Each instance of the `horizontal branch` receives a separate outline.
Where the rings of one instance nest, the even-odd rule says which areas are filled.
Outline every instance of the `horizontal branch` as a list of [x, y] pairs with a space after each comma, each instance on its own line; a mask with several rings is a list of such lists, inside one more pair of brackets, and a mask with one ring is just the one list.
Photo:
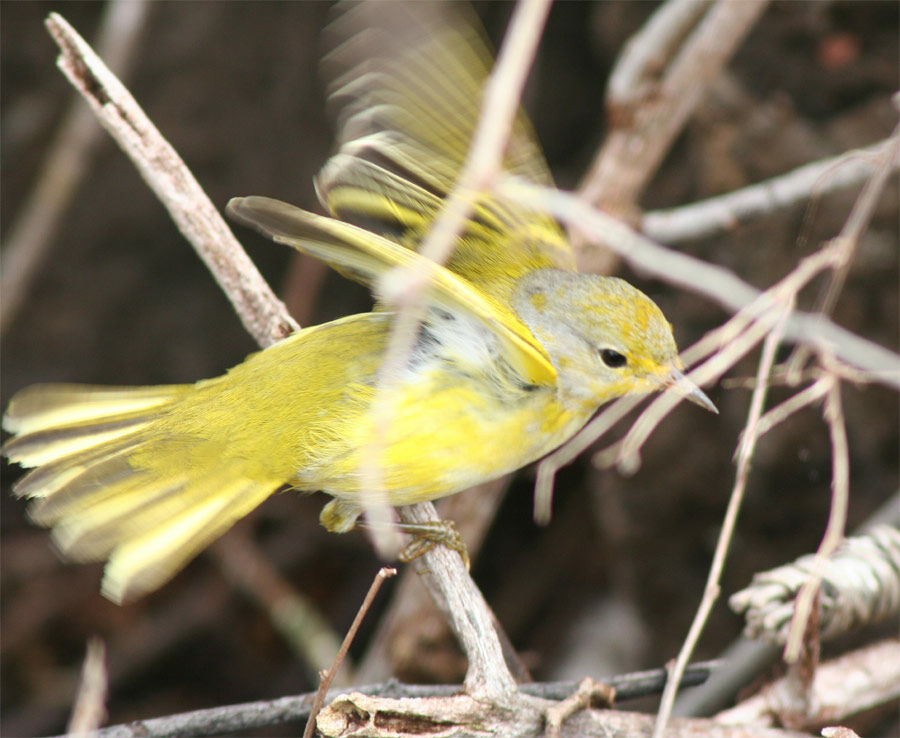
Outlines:
[[[813, 712], [806, 716], [791, 715], [796, 724], [811, 729], [827, 724], [833, 725], [865, 710], [900, 698], [900, 641], [888, 640], [862, 648], [819, 665], [813, 683], [810, 704], [814, 706]], [[792, 698], [789, 677], [784, 677], [763, 688], [759, 693], [730, 709], [719, 713], [715, 719], [718, 723], [764, 726], [773, 725], [780, 719], [784, 708], [797, 702]]]
[[[306, 694], [194, 711], [107, 727], [94, 734], [94, 738], [187, 738], [191, 736], [211, 736], [242, 730], [249, 730], [300, 722], [308, 717], [315, 695], [311, 692]], [[461, 692], [462, 685], [420, 685], [402, 684], [394, 679], [379, 684], [331, 690], [326, 697], [329, 702], [340, 696], [354, 692], [383, 697], [404, 698], [448, 697]], [[665, 669], [656, 669], [608, 678], [602, 681], [616, 689], [617, 702], [658, 694], [662, 691], [666, 677]], [[552, 700], [565, 699], [578, 688], [577, 681], [520, 684], [520, 691], [526, 695]], [[705, 682], [717, 666], [717, 662], [699, 662], [688, 667], [682, 686], [694, 686]]]
[[[868, 147], [843, 153], [838, 156], [811, 163], [784, 174], [732, 192], [675, 208], [647, 212], [641, 219], [641, 231], [652, 240], [669, 245], [716, 235], [733, 229], [741, 223], [758, 216], [767, 215], [793, 207], [813, 196], [823, 196], [834, 191], [859, 185], [872, 175], [880, 159], [892, 144], [892, 138]], [[894, 170], [900, 167], [900, 159], [894, 158], [891, 165]]]

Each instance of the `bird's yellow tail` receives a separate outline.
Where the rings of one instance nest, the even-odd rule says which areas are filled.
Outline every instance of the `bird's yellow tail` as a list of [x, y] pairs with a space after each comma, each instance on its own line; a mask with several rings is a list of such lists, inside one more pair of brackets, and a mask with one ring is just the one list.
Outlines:
[[161, 419], [174, 410], [195, 387], [189, 385], [125, 388], [107, 388], [73, 385], [36, 385], [15, 395], [3, 420], [4, 428], [16, 435], [3, 446], [3, 453], [12, 461], [34, 469], [15, 484], [16, 495], [34, 500], [28, 512], [37, 523], [53, 528], [54, 540], [67, 555], [80, 561], [109, 558], [103, 581], [103, 594], [118, 603], [160, 586], [200, 551], [281, 486], [281, 479], [249, 479], [231, 465], [199, 455], [196, 463], [185, 463], [188, 439], [170, 438]]

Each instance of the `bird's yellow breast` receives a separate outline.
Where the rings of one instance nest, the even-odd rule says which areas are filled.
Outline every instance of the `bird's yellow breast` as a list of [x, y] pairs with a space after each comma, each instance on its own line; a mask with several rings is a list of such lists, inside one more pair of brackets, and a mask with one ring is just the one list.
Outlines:
[[462, 376], [438, 361], [396, 388], [391, 395], [384, 435], [377, 444], [372, 406], [350, 423], [343, 423], [346, 435], [321, 448], [319, 463], [301, 469], [294, 482], [301, 488], [323, 490], [336, 496], [364, 502], [366, 481], [359, 472], [365, 463], [378, 462], [384, 491], [391, 505], [404, 505], [439, 497], [506, 474], [542, 456], [569, 438], [588, 418], [565, 409], [555, 401], [553, 388], [512, 391], [502, 400], [478, 378]]

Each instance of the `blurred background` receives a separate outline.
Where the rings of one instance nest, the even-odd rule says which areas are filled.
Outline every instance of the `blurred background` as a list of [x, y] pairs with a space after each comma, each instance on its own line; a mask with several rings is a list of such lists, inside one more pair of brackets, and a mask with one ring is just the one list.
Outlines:
[[[661, 666], [676, 653], [699, 601], [734, 474], [732, 455], [750, 403], [747, 389], [709, 388], [720, 416], [683, 405], [657, 430], [644, 451], [642, 469], [629, 478], [591, 468], [588, 454], [559, 475], [552, 525], [538, 529], [532, 521], [533, 468], [516, 475], [473, 565], [473, 575], [535, 679], [580, 678]], [[233, 583], [240, 577], [228, 556], [204, 554], [158, 593], [121, 608], [99, 596], [100, 566], [61, 563], [46, 531], [33, 527], [8, 489], [20, 470], [4, 464], [0, 558], [1, 733], [12, 737], [60, 732], [66, 725], [88, 636], [106, 640], [110, 675], [109, 723], [309, 691], [322, 664], [303, 663], [257, 601]], [[223, 295], [124, 155], [104, 134], [21, 307], [0, 338], [3, 406], [17, 389], [41, 380], [134, 385], [193, 381], [221, 373], [255, 349]], [[234, 195], [266, 194], [319, 212], [311, 180], [332, 151], [332, 123], [318, 70], [329, 3], [151, 3], [126, 84], [220, 209]], [[676, 206], [731, 190], [887, 137], [898, 119], [889, 97], [898, 89], [898, 5], [894, 2], [776, 2], [770, 6], [667, 158], [641, 204], [647, 209]], [[576, 188], [605, 132], [603, 97], [607, 75], [628, 37], [640, 28], [657, 4], [625, 2], [555, 4], [524, 101], [558, 184]], [[43, 28], [45, 15], [58, 10], [91, 43], [105, 8], [103, 2], [2, 3], [0, 30], [0, 213], [4, 238], [34, 184], [63, 115], [77, 97], [55, 66], [56, 48]], [[816, 549], [828, 515], [830, 471], [828, 436], [819, 408], [810, 408], [761, 440], [723, 585], [726, 598], [758, 572]], [[309, 598], [335, 633], [344, 634], [379, 564], [364, 534], [330, 535], [316, 521], [325, 496], [281, 494], [236, 527], [233, 552], [252, 545], [293, 589]], [[856, 193], [850, 190], [684, 248], [694, 255], [724, 265], [757, 287], [768, 287], [843, 225]], [[898, 347], [898, 192], [896, 175], [865, 238], [835, 312], [835, 322], [895, 351]], [[898, 406], [896, 394], [874, 385], [844, 388], [852, 467], [851, 531], [896, 491], [898, 476]], [[366, 290], [245, 230], [237, 231], [252, 258], [304, 326], [370, 308]], [[619, 272], [651, 295], [673, 322], [680, 346], [687, 346], [729, 317], [705, 300], [623, 270]], [[460, 682], [463, 664], [445, 633], [426, 638], [429, 651], [394, 660], [389, 669], [408, 681]], [[742, 623], [721, 600], [713, 614], [696, 657], [714, 657], [738, 635]], [[384, 589], [350, 655], [363, 658], [396, 584]], [[512, 5], [479, 2], [476, 7], [494, 41], [502, 36]], [[732, 374], [754, 375], [756, 353]], [[819, 293], [815, 284], [804, 293], [808, 309]], [[877, 715], [857, 730], [885, 725]], [[770, 405], [788, 395], [776, 387]]]

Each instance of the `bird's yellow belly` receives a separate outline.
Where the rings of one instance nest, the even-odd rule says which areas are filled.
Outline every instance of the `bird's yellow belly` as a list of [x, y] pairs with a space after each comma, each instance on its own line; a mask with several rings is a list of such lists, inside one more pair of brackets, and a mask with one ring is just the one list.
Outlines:
[[381, 485], [391, 505], [404, 505], [437, 498], [508, 473], [544, 455], [570, 437], [587, 421], [588, 414], [566, 410], [555, 401], [552, 389], [544, 388], [517, 392], [501, 401], [474, 378], [446, 377], [436, 370], [400, 388], [381, 436], [375, 434], [371, 407], [344, 428], [342, 439], [323, 451], [316, 464], [300, 470], [295, 482], [300, 488], [321, 490], [342, 498], [364, 503], [374, 476], [364, 470], [377, 461]]

